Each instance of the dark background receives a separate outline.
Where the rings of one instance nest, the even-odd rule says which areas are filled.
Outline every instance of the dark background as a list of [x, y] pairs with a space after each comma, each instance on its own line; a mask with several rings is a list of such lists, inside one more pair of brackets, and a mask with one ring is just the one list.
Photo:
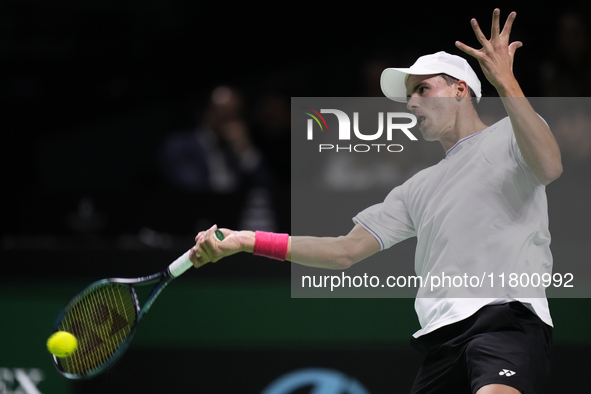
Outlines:
[[[1, 297], [4, 316], [10, 316], [7, 332], [15, 335], [0, 347], [0, 368], [42, 368], [45, 378], [38, 388], [45, 392], [90, 392], [90, 385], [66, 385], [52, 369], [43, 346], [54, 316], [73, 293], [88, 281], [110, 276], [135, 276], [152, 273], [191, 246], [195, 233], [212, 225], [240, 228], [248, 212], [271, 218], [264, 224], [279, 232], [290, 232], [290, 167], [289, 130], [282, 127], [291, 96], [379, 96], [379, 73], [386, 66], [410, 66], [418, 56], [442, 50], [461, 55], [454, 45], [456, 39], [479, 48], [468, 21], [475, 16], [488, 36], [493, 7], [501, 8], [503, 21], [512, 9], [518, 13], [511, 38], [525, 43], [517, 52], [514, 72], [527, 96], [588, 96], [589, 52], [586, 33], [589, 9], [583, 2], [506, 6], [506, 2], [456, 2], [437, 6], [405, 2], [336, 4], [324, 7], [316, 3], [237, 3], [156, 0], [75, 2], [22, 0], [0, 2], [0, 102], [1, 108], [0, 173]], [[296, 368], [318, 366], [337, 369], [362, 381], [372, 393], [405, 391], [420, 360], [407, 343], [417, 326], [411, 300], [290, 300], [289, 295], [289, 265], [242, 255], [186, 275], [176, 297], [172, 285], [158, 302], [176, 312], [163, 327], [156, 307], [127, 363], [117, 372], [100, 379], [112, 387], [127, 384], [143, 374], [169, 376], [182, 369], [174, 381], [186, 388], [204, 369], [203, 392], [229, 392], [227, 379], [242, 382], [233, 392], [258, 392], [274, 378]], [[264, 204], [253, 206], [253, 188], [243, 185], [230, 192], [191, 192], [174, 187], [161, 170], [158, 159], [165, 141], [177, 131], [195, 128], [214, 88], [225, 84], [242, 91], [251, 142], [263, 153], [271, 175], [264, 188]], [[558, 135], [565, 169], [563, 177], [548, 189], [552, 231], [560, 241], [583, 245], [589, 233], [586, 219], [590, 217], [588, 179], [590, 164], [589, 128], [578, 135]], [[589, 340], [577, 319], [588, 319], [590, 306], [587, 300], [550, 300], [557, 321], [556, 368], [548, 391], [583, 381], [577, 370], [588, 367]], [[207, 310], [193, 309], [194, 299], [180, 306], [171, 302], [182, 295], [210, 304]], [[203, 326], [202, 318], [209, 322], [200, 330], [187, 330], [175, 340], [167, 339], [176, 326]], [[469, 60], [483, 81], [484, 95], [495, 95], [475, 61]], [[579, 204], [582, 208], [576, 217], [563, 213], [565, 204]], [[571, 10], [580, 19], [583, 31], [571, 17], [561, 29], [559, 21]], [[23, 352], [14, 346], [22, 336], [30, 348]], [[273, 304], [265, 297], [249, 297], [260, 292], [276, 298]], [[47, 313], [44, 321], [32, 312]]]
[[[134, 233], [144, 226], [181, 235], [195, 231], [194, 196], [183, 194], [171, 187], [158, 169], [158, 154], [165, 139], [177, 130], [193, 128], [213, 88], [226, 83], [241, 90], [245, 98], [245, 116], [250, 126], [251, 137], [271, 163], [276, 183], [271, 191], [278, 193], [289, 185], [288, 146], [268, 143], [262, 102], [271, 94], [287, 100], [293, 96], [352, 96], [379, 95], [379, 65], [409, 65], [420, 55], [441, 50], [459, 54], [453, 43], [459, 39], [478, 48], [468, 20], [476, 16], [487, 33], [492, 9], [479, 3], [479, 7], [419, 8], [409, 5], [376, 6], [302, 7], [293, 5], [223, 6], [184, 1], [112, 2], [107, 1], [76, 4], [65, 2], [8, 1], [2, 3], [0, 54], [3, 71], [0, 76], [0, 101], [4, 110], [1, 151], [4, 206], [0, 228], [4, 234], [72, 233], [66, 222], [68, 213], [75, 213], [82, 199], [88, 198], [106, 218], [99, 232], [106, 234]], [[582, 17], [587, 15], [588, 8], [553, 6], [552, 14], [542, 7], [513, 8], [519, 13], [511, 37], [526, 43], [516, 54], [515, 73], [527, 96], [550, 96], [549, 82], [543, 77], [563, 46], [558, 37], [558, 17], [572, 8]], [[210, 214], [202, 226], [214, 221], [230, 226], [236, 211], [221, 216]], [[280, 214], [286, 206], [276, 196], [279, 229], [289, 229], [289, 219]], [[494, 89], [484, 80], [477, 63], [469, 59], [483, 80], [484, 95], [495, 95]], [[217, 206], [239, 210], [225, 199]], [[511, 9], [500, 4], [504, 18]], [[214, 208], [216, 204], [209, 204], [198, 213]]]

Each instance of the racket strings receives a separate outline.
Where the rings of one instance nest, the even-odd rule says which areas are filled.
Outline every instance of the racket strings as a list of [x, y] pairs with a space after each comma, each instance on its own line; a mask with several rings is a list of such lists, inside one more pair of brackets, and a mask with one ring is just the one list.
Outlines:
[[78, 340], [78, 347], [74, 353], [68, 357], [60, 359], [60, 364], [64, 372], [75, 374], [85, 374], [105, 364], [116, 352], [123, 343], [130, 332], [136, 319], [136, 307], [133, 295], [129, 287], [123, 284], [109, 282], [100, 285], [84, 294], [65, 314], [63, 320], [59, 326], [59, 330], [67, 331], [75, 335]]

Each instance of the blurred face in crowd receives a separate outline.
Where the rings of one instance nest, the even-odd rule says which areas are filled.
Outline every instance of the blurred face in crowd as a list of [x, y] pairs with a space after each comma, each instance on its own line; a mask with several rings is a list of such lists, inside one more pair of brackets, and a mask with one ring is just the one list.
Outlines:
[[222, 86], [215, 89], [212, 93], [210, 103], [206, 113], [206, 121], [211, 128], [219, 133], [226, 123], [241, 120], [242, 118], [243, 103], [241, 95], [235, 90], [224, 86]]

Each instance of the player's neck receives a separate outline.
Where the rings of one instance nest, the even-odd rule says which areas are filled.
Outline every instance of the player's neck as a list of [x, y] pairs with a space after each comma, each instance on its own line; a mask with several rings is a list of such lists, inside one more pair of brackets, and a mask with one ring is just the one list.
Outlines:
[[456, 119], [454, 130], [450, 133], [446, 133], [446, 136], [439, 141], [441, 143], [445, 153], [459, 141], [471, 135], [478, 133], [488, 127], [487, 125], [483, 123], [477, 113], [475, 112], [465, 115], [460, 113]]

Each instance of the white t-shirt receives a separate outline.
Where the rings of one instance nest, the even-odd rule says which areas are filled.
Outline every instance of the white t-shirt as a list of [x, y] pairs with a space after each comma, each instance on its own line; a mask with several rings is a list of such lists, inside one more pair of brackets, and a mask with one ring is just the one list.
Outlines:
[[[533, 275], [552, 274], [552, 260], [545, 188], [526, 165], [517, 145], [510, 120], [507, 116], [492, 126], [458, 141], [438, 164], [421, 171], [389, 193], [384, 202], [372, 206], [359, 213], [353, 220], [371, 233], [384, 249], [413, 236], [418, 237], [415, 258], [415, 272], [424, 279], [437, 275], [485, 278], [485, 284], [494, 279], [494, 289], [485, 291], [480, 288], [456, 288], [441, 285], [432, 292], [429, 285], [418, 289], [415, 307], [421, 327], [413, 336], [418, 337], [446, 325], [465, 319], [485, 305], [516, 300], [523, 302], [547, 324], [552, 325], [544, 286], [534, 289], [508, 286], [510, 273]], [[503, 272], [505, 287], [500, 287]]]

